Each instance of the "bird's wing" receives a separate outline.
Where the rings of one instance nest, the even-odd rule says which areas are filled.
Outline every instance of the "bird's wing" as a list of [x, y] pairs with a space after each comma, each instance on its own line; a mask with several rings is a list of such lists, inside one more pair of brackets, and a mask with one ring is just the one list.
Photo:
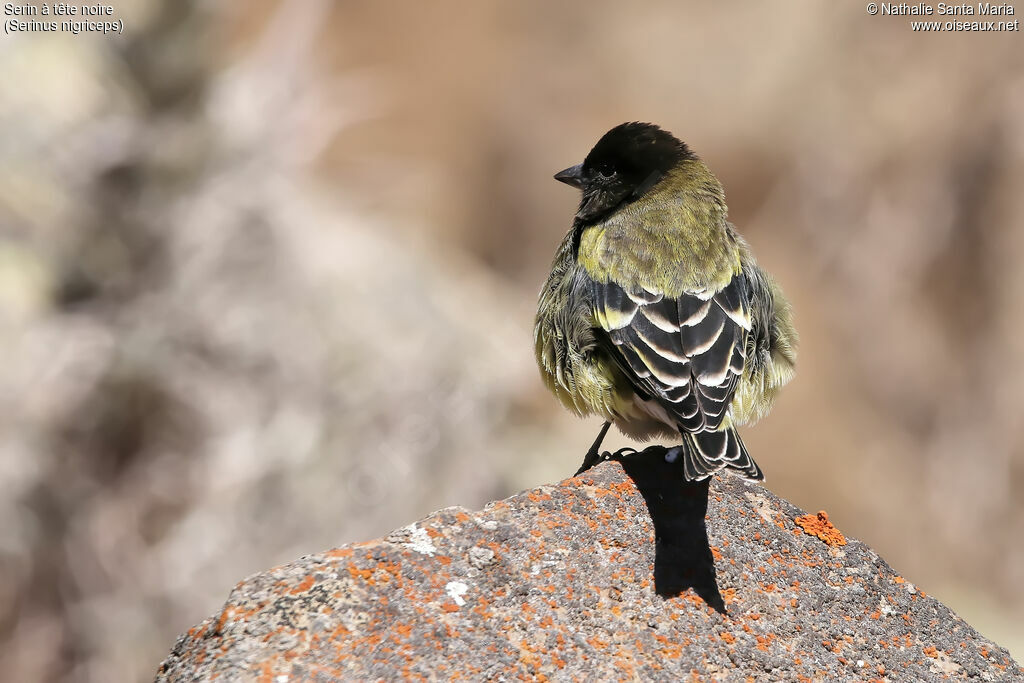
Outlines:
[[744, 273], [738, 272], [723, 288], [685, 291], [675, 299], [643, 288], [626, 289], [612, 282], [593, 282], [593, 313], [596, 323], [607, 333], [612, 355], [640, 393], [657, 401], [676, 422], [680, 431], [694, 433], [717, 430], [721, 426], [744, 368], [746, 340], [752, 324], [749, 283]]

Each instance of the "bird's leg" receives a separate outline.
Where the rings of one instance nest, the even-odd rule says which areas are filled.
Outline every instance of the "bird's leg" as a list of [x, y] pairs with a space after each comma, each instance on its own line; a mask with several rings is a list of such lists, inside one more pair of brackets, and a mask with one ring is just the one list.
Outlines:
[[600, 431], [594, 442], [586, 454], [582, 464], [574, 476], [577, 476], [588, 470], [601, 461], [601, 458], [599, 450], [602, 442], [612, 422], [606, 421]]

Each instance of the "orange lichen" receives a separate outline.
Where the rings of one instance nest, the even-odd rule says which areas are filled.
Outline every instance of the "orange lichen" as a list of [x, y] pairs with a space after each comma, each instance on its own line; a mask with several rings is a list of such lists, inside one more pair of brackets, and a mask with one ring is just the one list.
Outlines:
[[757, 645], [757, 649], [767, 652], [768, 651], [768, 647], [776, 637], [774, 633], [770, 633], [766, 636], [762, 636], [760, 635], [756, 636]]
[[938, 654], [937, 649], [933, 646], [929, 646], [922, 648], [925, 655], [931, 658], [937, 658]]
[[842, 533], [835, 527], [830, 522], [826, 511], [822, 510], [815, 515], [806, 515], [797, 517], [794, 521], [802, 528], [805, 534], [815, 536], [830, 546], [839, 546], [846, 545], [846, 540]]
[[617, 659], [612, 662], [616, 667], [622, 670], [625, 678], [629, 679], [634, 677], [634, 666], [625, 659]]
[[368, 580], [373, 574], [373, 569], [361, 569], [352, 563], [348, 563], [347, 570], [352, 579], [359, 579]]
[[[219, 634], [223, 632], [225, 626], [227, 621], [230, 617], [230, 607], [226, 606], [222, 611], [218, 619], [215, 629], [215, 633]], [[987, 652], [983, 652], [983, 655], [987, 656]]]
[[290, 591], [291, 594], [297, 594], [308, 591], [313, 585], [315, 580], [312, 575], [307, 575], [303, 580]]

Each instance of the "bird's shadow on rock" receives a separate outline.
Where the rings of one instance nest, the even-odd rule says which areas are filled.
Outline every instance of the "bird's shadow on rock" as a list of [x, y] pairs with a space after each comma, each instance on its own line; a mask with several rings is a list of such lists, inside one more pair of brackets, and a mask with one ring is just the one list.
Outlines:
[[690, 588], [709, 605], [722, 614], [726, 614], [726, 607], [717, 583], [714, 561], [704, 520], [707, 512], [710, 478], [700, 482], [685, 481], [681, 460], [671, 463], [665, 461], [666, 447], [652, 446], [641, 451], [625, 454], [623, 450], [611, 456], [618, 461], [644, 497], [654, 527], [656, 540], [655, 548], [654, 581], [656, 593], [664, 597], [675, 597]]

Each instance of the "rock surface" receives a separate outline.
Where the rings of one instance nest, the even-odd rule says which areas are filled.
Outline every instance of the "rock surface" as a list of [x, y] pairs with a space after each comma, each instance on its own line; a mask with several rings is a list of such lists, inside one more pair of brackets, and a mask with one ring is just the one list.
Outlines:
[[601, 464], [581, 476], [492, 503], [479, 513], [451, 507], [380, 539], [312, 555], [245, 580], [234, 589], [222, 611], [183, 634], [157, 672], [157, 681], [226, 680], [423, 680], [602, 679], [749, 680], [1023, 680], [1024, 672], [1005, 650], [983, 637], [947, 608], [898, 575], [870, 548], [837, 532], [825, 515], [807, 515], [762, 487], [729, 475], [696, 485], [683, 484], [680, 469], [662, 460], [663, 449], [653, 447], [639, 455]]

